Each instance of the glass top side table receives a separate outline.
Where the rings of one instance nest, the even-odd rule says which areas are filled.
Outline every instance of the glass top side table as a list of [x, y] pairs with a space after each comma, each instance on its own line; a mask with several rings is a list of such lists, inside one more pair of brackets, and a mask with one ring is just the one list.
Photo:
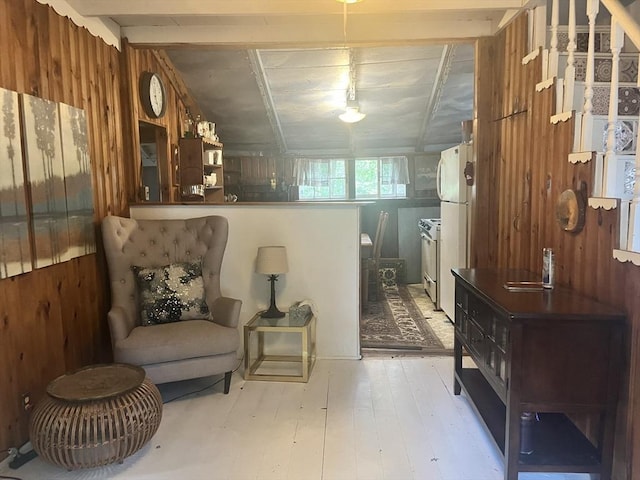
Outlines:
[[[259, 315], [263, 312], [258, 312], [244, 327], [244, 380], [288, 381], [293, 382], [307, 382], [316, 359], [316, 344], [315, 340], [316, 318], [313, 314], [301, 321], [293, 321], [287, 312], [283, 318], [264, 318]], [[265, 338], [270, 337], [295, 337], [295, 347], [298, 352], [291, 354], [271, 354], [265, 353]]]

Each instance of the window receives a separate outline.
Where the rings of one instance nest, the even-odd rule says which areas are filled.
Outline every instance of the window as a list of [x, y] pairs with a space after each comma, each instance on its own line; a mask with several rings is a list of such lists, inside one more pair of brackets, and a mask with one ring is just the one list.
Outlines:
[[347, 198], [346, 163], [345, 159], [297, 159], [295, 165], [295, 174], [299, 188], [299, 198], [302, 200], [342, 200]]
[[383, 198], [406, 198], [406, 183], [408, 183], [408, 176], [407, 161], [406, 157], [374, 157], [370, 158], [355, 158], [355, 198], [360, 199]]
[[294, 174], [299, 190], [299, 199], [304, 200], [341, 200], [349, 198], [364, 199], [387, 198], [406, 198], [406, 185], [409, 181], [408, 176], [407, 158], [403, 156], [397, 157], [378, 157], [356, 158], [352, 163], [353, 171], [348, 173], [355, 176], [355, 191], [349, 195], [347, 189], [347, 159], [296, 159], [294, 165]]

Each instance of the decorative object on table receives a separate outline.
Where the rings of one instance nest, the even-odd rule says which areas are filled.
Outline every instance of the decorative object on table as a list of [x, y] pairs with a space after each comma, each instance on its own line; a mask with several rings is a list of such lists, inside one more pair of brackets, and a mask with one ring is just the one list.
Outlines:
[[30, 419], [30, 438], [34, 449], [44, 460], [70, 470], [96, 467], [122, 461], [143, 447], [157, 431], [162, 417], [162, 398], [156, 386], [146, 377], [143, 368], [124, 364], [89, 366], [57, 378], [48, 385], [47, 394], [36, 406]]
[[543, 248], [543, 256], [542, 279], [542, 287], [548, 289], [552, 289], [554, 285], [554, 254], [552, 248]]
[[308, 299], [303, 301], [297, 302], [291, 305], [289, 309], [289, 313], [290, 319], [292, 324], [299, 324], [304, 323], [307, 317], [313, 314], [313, 308], [311, 303]]
[[440, 321], [450, 327], [450, 323], [445, 314], [441, 312], [432, 311], [428, 316], [434, 318], [426, 318], [415, 303], [405, 285], [389, 284], [383, 284], [381, 298], [369, 302], [369, 308], [361, 315], [360, 326], [361, 344], [362, 348], [393, 349], [405, 351], [415, 351], [421, 354], [440, 355], [453, 354], [452, 349], [446, 348], [430, 326], [429, 321]]
[[275, 297], [275, 283], [278, 279], [278, 275], [288, 272], [288, 264], [285, 246], [265, 246], [259, 248], [256, 263], [256, 273], [264, 274], [268, 275], [271, 286], [271, 290], [270, 305], [269, 309], [260, 315], [265, 318], [283, 318], [285, 314], [277, 309]]
[[144, 111], [150, 118], [160, 118], [165, 115], [166, 107], [166, 91], [161, 77], [157, 73], [145, 71], [141, 75], [139, 81], [139, 90], [140, 100]]

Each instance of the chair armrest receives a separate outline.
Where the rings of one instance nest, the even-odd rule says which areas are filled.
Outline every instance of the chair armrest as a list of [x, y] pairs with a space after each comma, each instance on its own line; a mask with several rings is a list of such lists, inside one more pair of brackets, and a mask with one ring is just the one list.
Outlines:
[[110, 330], [112, 347], [115, 347], [117, 341], [127, 338], [135, 326], [133, 320], [129, 318], [124, 308], [119, 306], [112, 307], [108, 313], [108, 321]]
[[229, 327], [237, 327], [239, 320], [239, 318], [242, 301], [240, 300], [228, 297], [219, 297], [213, 302], [212, 309], [212, 320], [218, 324]]

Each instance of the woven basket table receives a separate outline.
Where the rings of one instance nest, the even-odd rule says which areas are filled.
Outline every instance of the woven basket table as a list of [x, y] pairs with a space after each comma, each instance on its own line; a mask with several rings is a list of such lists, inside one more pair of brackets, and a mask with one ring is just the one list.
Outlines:
[[43, 459], [69, 470], [96, 467], [122, 461], [143, 447], [157, 431], [162, 417], [162, 399], [156, 386], [146, 377], [143, 368], [124, 364], [106, 364], [86, 367], [53, 380], [47, 387], [47, 394], [35, 407], [29, 423], [30, 438], [34, 449]]

